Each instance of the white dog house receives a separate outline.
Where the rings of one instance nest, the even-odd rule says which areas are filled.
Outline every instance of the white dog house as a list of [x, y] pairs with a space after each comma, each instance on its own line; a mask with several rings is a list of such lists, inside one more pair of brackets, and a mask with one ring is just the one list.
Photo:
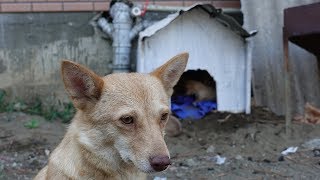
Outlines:
[[224, 14], [210, 5], [200, 5], [198, 4], [175, 13], [149, 27], [140, 33], [139, 38], [137, 64], [137, 71], [145, 73], [151, 71], [162, 64], [168, 59], [181, 52], [189, 52], [190, 55], [187, 69], [206, 69], [216, 80], [218, 111], [241, 112], [250, 113], [251, 85], [251, 54], [249, 42], [245, 39], [251, 35], [246, 31], [232, 18]]

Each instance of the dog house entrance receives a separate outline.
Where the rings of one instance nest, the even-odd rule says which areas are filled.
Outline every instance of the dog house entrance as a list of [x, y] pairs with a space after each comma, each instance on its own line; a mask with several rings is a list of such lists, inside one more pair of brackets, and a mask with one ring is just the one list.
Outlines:
[[177, 84], [174, 88], [174, 92], [172, 96], [171, 102], [171, 107], [173, 114], [179, 118], [184, 119], [200, 119], [213, 110], [217, 109], [217, 102], [216, 83], [213, 77], [205, 70], [197, 69], [199, 70], [189, 70], [183, 73]]

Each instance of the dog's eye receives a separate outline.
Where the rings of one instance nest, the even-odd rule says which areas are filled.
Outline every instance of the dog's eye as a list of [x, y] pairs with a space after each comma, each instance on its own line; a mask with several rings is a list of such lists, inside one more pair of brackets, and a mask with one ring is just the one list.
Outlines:
[[161, 120], [163, 121], [167, 120], [167, 119], [169, 115], [169, 113], [164, 113], [163, 115], [162, 113]]
[[131, 116], [124, 116], [119, 119], [125, 124], [132, 124], [134, 120], [135, 119]]

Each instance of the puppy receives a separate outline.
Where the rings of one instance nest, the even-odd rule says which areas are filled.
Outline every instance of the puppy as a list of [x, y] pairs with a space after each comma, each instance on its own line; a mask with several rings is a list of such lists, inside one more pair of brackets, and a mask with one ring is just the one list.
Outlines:
[[47, 164], [34, 179], [38, 180], [57, 180], [76, 179], [74, 180], [91, 179], [97, 180], [104, 179], [145, 179], [147, 173], [165, 170], [170, 164], [170, 156], [164, 140], [165, 127], [170, 115], [170, 98], [173, 92], [173, 88], [186, 68], [188, 57], [188, 53], [183, 53], [174, 57], [166, 63], [149, 74], [131, 73], [126, 73], [112, 74], [104, 77], [100, 77], [85, 67], [70, 61], [63, 61], [61, 67], [63, 80], [65, 88], [77, 111], [62, 141], [52, 153]]
[[213, 87], [206, 85], [203, 83], [199, 81], [192, 80], [188, 80], [185, 85], [186, 91], [186, 95], [194, 95], [195, 97], [195, 102], [198, 102], [206, 100], [216, 100], [216, 91], [215, 87]]

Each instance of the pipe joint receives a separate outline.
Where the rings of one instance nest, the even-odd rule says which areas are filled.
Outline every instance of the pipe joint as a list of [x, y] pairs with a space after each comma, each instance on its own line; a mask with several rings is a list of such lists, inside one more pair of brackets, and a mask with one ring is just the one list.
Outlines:
[[102, 17], [101, 19], [100, 17], [97, 23], [98, 25], [102, 30], [102, 31], [106, 33], [109, 37], [113, 38], [113, 25], [109, 23], [108, 23], [106, 19]]

